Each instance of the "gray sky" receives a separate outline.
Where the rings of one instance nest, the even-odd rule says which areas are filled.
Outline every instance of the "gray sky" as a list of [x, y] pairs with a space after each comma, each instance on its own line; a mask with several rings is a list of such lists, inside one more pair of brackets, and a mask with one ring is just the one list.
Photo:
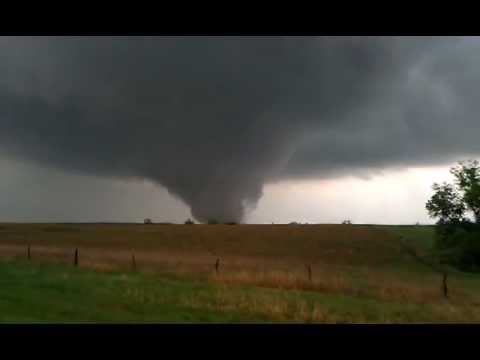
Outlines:
[[345, 218], [368, 223], [405, 223], [430, 221], [424, 208], [432, 182], [449, 179], [448, 167], [458, 160], [480, 155], [478, 91], [480, 87], [480, 42], [478, 38], [307, 37], [235, 38], [228, 37], [110, 38], [18, 38], [0, 37], [0, 221], [140, 221], [146, 216], [158, 221], [181, 221], [192, 215], [201, 222], [213, 217], [222, 221], [274, 222], [339, 222]]

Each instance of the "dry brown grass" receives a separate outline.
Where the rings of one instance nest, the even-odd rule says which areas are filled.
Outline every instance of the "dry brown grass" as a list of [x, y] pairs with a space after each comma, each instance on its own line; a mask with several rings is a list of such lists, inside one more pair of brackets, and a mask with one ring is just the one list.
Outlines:
[[218, 291], [214, 297], [208, 301], [195, 297], [187, 298], [182, 301], [182, 305], [197, 309], [206, 309], [224, 312], [239, 312], [252, 313], [262, 315], [271, 321], [280, 322], [311, 322], [334, 323], [339, 322], [339, 317], [323, 308], [319, 305], [311, 305], [304, 301], [298, 301], [294, 302], [278, 297], [272, 297], [271, 295], [259, 294], [251, 295], [243, 293], [233, 293], [225, 289]]
[[280, 259], [284, 263], [292, 262], [303, 263], [321, 263], [337, 265], [373, 266], [387, 263], [398, 255], [398, 247], [394, 236], [382, 231], [345, 225], [223, 225], [110, 225], [20, 224], [5, 224], [0, 232], [1, 246], [17, 246], [24, 249], [28, 243], [33, 247], [54, 248], [70, 251], [74, 248], [93, 249], [97, 252], [128, 252], [156, 254], [194, 254], [199, 256], [228, 259], [232, 262], [234, 258], [242, 259], [242, 266], [251, 259], [255, 259], [257, 265], [262, 265], [259, 260], [274, 261]]
[[[284, 297], [279, 294], [255, 293], [253, 294], [234, 292], [227, 288], [220, 288], [214, 297], [209, 299], [201, 298], [193, 296], [182, 300], [182, 305], [197, 309], [206, 309], [224, 312], [241, 312], [258, 314], [273, 322], [320, 323], [387, 323], [410, 322], [425, 323], [430, 321], [418, 319], [406, 319], [402, 312], [389, 311], [385, 313], [380, 311], [370, 314], [364, 312], [360, 309], [354, 308], [340, 310], [325, 304], [317, 303], [298, 298], [294, 300]], [[438, 322], [456, 322], [459, 316], [465, 316], [458, 306], [450, 305], [451, 313], [445, 312], [445, 305], [441, 304], [431, 309]]]
[[312, 291], [327, 292], [344, 293], [352, 289], [352, 285], [347, 279], [336, 274], [326, 277], [322, 277], [310, 281], [304, 277], [300, 277], [298, 273], [294, 273], [285, 271], [277, 271], [255, 272], [243, 270], [242, 271], [216, 274], [212, 274], [208, 279], [213, 283], [219, 283], [231, 285], [253, 285], [261, 287], [276, 288], [287, 290], [295, 290]]
[[[434, 303], [409, 304], [408, 307], [399, 303], [392, 307], [387, 303], [379, 302], [383, 309], [370, 308], [370, 312], [363, 309], [361, 299], [347, 306], [337, 307], [305, 299], [299, 296], [294, 298], [288, 297], [288, 293], [247, 292], [233, 291], [231, 285], [219, 284], [218, 289], [214, 297], [206, 298], [193, 295], [180, 301], [183, 305], [198, 309], [207, 309], [215, 311], [255, 313], [263, 316], [271, 321], [278, 322], [291, 322], [308, 323], [312, 322], [329, 323], [427, 323], [435, 322], [446, 323], [456, 323], [460, 322], [469, 323], [480, 321], [480, 308], [453, 301], [447, 301], [437, 297]], [[407, 295], [409, 300], [412, 295]]]
[[[244, 285], [287, 290], [310, 291], [333, 294], [337, 294], [375, 299], [388, 302], [399, 303], [430, 304], [445, 302], [440, 287], [433, 284], [427, 285], [403, 281], [392, 275], [388, 276], [380, 272], [370, 271], [362, 274], [362, 286], [347, 273], [323, 269], [322, 272], [317, 271], [317, 277], [309, 281], [303, 274], [281, 271], [258, 272], [244, 271], [229, 273], [211, 274], [209, 278], [210, 283], [234, 286]], [[475, 300], [463, 289], [455, 288], [450, 295], [450, 303], [462, 304], [471, 303]]]
[[[88, 267], [103, 272], [132, 270], [131, 255], [135, 254], [137, 271], [148, 273], [170, 272], [180, 276], [206, 279], [217, 285], [248, 285], [289, 290], [308, 291], [372, 298], [390, 302], [426, 304], [441, 303], [440, 281], [432, 275], [431, 282], [422, 282], [415, 278], [401, 279], [395, 271], [388, 272], [386, 266], [400, 259], [401, 255], [397, 240], [387, 232], [370, 228], [341, 225], [239, 225], [235, 226], [221, 225], [108, 225], [2, 224], [0, 231], [0, 257], [26, 257], [26, 245], [31, 244], [32, 261], [49, 261], [72, 263], [74, 250], [78, 247], [80, 267]], [[451, 302], [466, 303], [474, 301], [460, 286], [451, 286]], [[214, 262], [220, 257], [220, 275], [214, 275]], [[306, 267], [309, 263], [313, 268], [313, 281], [308, 280]], [[283, 305], [277, 304], [279, 310]]]
[[315, 267], [322, 265], [337, 268], [371, 266], [383, 266], [398, 257], [399, 251], [396, 240], [387, 233], [366, 228], [341, 225], [239, 225], [235, 226], [223, 225], [159, 225], [31, 224], [3, 224], [0, 233], [0, 257], [26, 257], [26, 247], [30, 244], [33, 261], [52, 261], [70, 263], [73, 259], [74, 248], [79, 248], [80, 266], [91, 264], [100, 267], [127, 270], [131, 268], [131, 254], [135, 254], [138, 269], [145, 272], [166, 271], [205, 277], [209, 275], [217, 258], [220, 258], [220, 272], [240, 272], [244, 270], [257, 272], [268, 271], [303, 271], [307, 263]]

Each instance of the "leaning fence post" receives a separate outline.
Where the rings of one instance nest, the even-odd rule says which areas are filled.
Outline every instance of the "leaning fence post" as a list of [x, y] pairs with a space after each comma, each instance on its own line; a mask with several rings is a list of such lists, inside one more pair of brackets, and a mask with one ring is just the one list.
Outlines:
[[27, 257], [29, 261], [31, 258], [31, 248], [30, 244], [28, 244], [27, 249]]
[[447, 273], [443, 273], [443, 294], [445, 298], [448, 298], [448, 294], [447, 281]]
[[74, 260], [74, 266], [78, 266], [78, 248], [75, 249]]
[[219, 272], [220, 260], [221, 259], [217, 258], [215, 265], [216, 274], [218, 275]]
[[133, 271], [136, 271], [136, 261], [135, 256], [132, 252], [132, 267]]

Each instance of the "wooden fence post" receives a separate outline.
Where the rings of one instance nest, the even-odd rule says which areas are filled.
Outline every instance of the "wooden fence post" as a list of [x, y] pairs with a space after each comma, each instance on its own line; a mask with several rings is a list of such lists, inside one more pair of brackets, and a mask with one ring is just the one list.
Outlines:
[[217, 258], [215, 265], [216, 274], [218, 275], [219, 272], [220, 260], [221, 259]]
[[132, 252], [132, 267], [133, 271], [136, 271], [136, 261], [135, 256]]
[[31, 258], [31, 248], [30, 244], [28, 244], [27, 249], [27, 257], [29, 261]]
[[310, 283], [312, 280], [312, 271], [310, 263], [307, 268], [308, 272], [308, 276]]
[[78, 248], [75, 249], [74, 260], [74, 266], [78, 266]]
[[448, 298], [448, 294], [447, 281], [447, 273], [443, 273], [443, 294], [445, 298]]

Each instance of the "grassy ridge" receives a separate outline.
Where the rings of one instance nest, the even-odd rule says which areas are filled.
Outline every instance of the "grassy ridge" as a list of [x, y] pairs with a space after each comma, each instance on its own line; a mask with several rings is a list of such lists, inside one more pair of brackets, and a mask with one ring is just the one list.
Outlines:
[[411, 244], [421, 249], [428, 249], [433, 246], [434, 238], [434, 226], [416, 226], [395, 225], [391, 226], [377, 226], [378, 229], [384, 229], [392, 233], [397, 236], [402, 237]]
[[280, 259], [284, 262], [309, 263], [320, 263], [336, 265], [376, 265], [387, 264], [398, 256], [398, 247], [393, 234], [361, 227], [344, 225], [240, 225], [236, 226], [222, 225], [196, 225], [192, 226], [176, 225], [120, 225], [4, 224], [0, 230], [1, 246], [18, 249], [17, 255], [24, 254], [27, 243], [36, 248], [71, 252], [76, 247], [92, 251], [98, 254], [130, 251], [150, 253], [209, 255], [214, 257], [274, 260]]

